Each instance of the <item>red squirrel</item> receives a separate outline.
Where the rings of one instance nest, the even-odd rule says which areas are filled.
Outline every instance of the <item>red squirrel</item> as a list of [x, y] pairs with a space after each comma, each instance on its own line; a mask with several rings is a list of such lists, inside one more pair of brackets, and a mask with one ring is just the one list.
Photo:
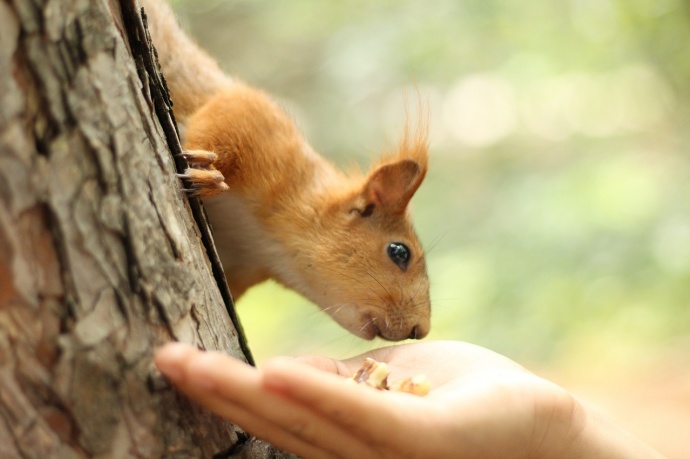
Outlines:
[[290, 116], [265, 93], [223, 73], [216, 62], [183, 32], [166, 0], [141, 0], [163, 73], [168, 83], [176, 117], [182, 128], [184, 155], [190, 167], [181, 175], [193, 192], [202, 198], [210, 220], [217, 249], [233, 296], [237, 299], [250, 287], [270, 278], [296, 291], [316, 304], [347, 330], [366, 340], [379, 336], [387, 340], [420, 339], [427, 335], [430, 325], [429, 285], [423, 249], [411, 222], [408, 204], [427, 172], [428, 145], [426, 124], [421, 122], [414, 133], [407, 127], [395, 154], [380, 160], [366, 173], [345, 174], [321, 156], [306, 142]]

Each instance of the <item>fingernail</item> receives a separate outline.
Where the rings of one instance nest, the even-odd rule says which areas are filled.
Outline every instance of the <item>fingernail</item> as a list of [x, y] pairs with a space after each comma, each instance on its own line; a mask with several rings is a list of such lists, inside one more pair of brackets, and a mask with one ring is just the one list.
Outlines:
[[183, 373], [181, 366], [184, 361], [184, 355], [187, 350], [187, 346], [181, 343], [169, 343], [155, 350], [154, 355], [154, 361], [158, 369], [167, 377], [172, 380], [178, 381], [182, 379]]

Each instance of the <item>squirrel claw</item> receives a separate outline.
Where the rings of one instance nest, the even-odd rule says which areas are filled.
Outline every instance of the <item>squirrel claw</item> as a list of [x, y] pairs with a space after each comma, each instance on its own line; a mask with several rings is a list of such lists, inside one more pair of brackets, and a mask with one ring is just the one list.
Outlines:
[[202, 197], [202, 198], [211, 196], [222, 193], [229, 190], [229, 186], [224, 182], [225, 178], [221, 172], [211, 166], [207, 169], [191, 168], [186, 169], [184, 173], [176, 175], [190, 186], [188, 188], [184, 188], [183, 191], [194, 196]]
[[189, 167], [182, 173], [177, 175], [179, 178], [184, 180], [187, 186], [183, 190], [185, 193], [202, 198], [212, 196], [229, 190], [229, 186], [225, 182], [225, 178], [221, 172], [213, 166], [218, 157], [214, 152], [203, 150], [184, 150], [178, 156], [185, 158]]
[[219, 157], [214, 153], [209, 151], [201, 150], [186, 150], [179, 154], [179, 156], [185, 158], [188, 163], [192, 167], [199, 167], [203, 168], [211, 166], [217, 159]]

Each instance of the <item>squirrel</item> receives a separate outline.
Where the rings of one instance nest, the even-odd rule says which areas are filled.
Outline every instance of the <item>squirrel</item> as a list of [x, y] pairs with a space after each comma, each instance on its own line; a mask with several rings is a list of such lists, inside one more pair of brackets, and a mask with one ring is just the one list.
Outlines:
[[412, 133], [408, 122], [396, 152], [376, 162], [367, 173], [344, 173], [314, 151], [304, 138], [289, 115], [266, 93], [224, 73], [216, 62], [183, 31], [166, 0], [140, 0], [171, 96], [175, 116], [183, 131], [183, 155], [189, 165], [182, 176], [191, 191], [202, 199], [212, 227], [215, 242], [231, 292], [236, 300], [250, 287], [271, 278], [311, 300], [353, 335], [369, 340], [378, 336], [387, 340], [421, 339], [428, 334], [430, 326], [429, 284], [423, 248], [412, 226], [408, 204], [425, 177], [428, 160], [428, 129], [423, 121]]

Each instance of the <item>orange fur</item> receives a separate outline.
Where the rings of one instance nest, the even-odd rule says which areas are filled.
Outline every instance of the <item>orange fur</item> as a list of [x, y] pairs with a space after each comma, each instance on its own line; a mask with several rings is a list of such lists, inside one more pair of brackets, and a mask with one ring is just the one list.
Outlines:
[[[370, 340], [377, 335], [390, 340], [421, 338], [428, 333], [430, 311], [427, 275], [423, 249], [414, 231], [407, 208], [410, 200], [422, 182], [427, 170], [427, 137], [426, 120], [422, 120], [414, 133], [407, 127], [396, 153], [375, 164], [367, 174], [344, 174], [315, 152], [303, 138], [290, 117], [265, 93], [223, 75], [214, 61], [195, 46], [178, 27], [167, 4], [160, 0], [142, 0], [145, 9], [158, 18], [151, 22], [153, 38], [161, 57], [161, 64], [172, 93], [176, 116], [185, 122], [185, 147], [191, 168], [183, 175], [203, 199], [214, 230], [214, 236], [232, 293], [238, 298], [248, 288], [271, 277], [312, 300], [352, 333]], [[398, 265], [387, 253], [389, 243], [404, 243], [412, 254], [408, 264]], [[218, 171], [225, 182], [217, 183]]]

